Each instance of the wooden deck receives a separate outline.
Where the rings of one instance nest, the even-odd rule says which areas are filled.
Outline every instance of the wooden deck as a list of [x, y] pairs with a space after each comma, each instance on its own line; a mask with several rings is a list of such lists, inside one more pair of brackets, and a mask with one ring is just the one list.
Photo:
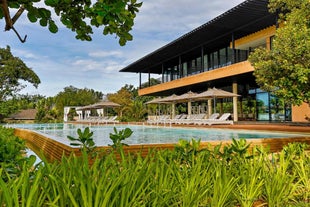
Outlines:
[[[57, 160], [60, 161], [63, 155], [69, 156], [72, 152], [73, 153], [78, 156], [82, 154], [78, 148], [73, 148], [67, 145], [61, 143], [37, 133], [30, 130], [22, 129], [15, 129], [15, 135], [25, 140], [26, 141], [26, 145], [40, 157], [41, 157], [43, 154], [48, 161], [53, 161]], [[251, 147], [258, 146], [269, 147], [271, 152], [276, 152], [281, 151], [283, 147], [289, 143], [295, 142], [299, 142], [306, 143], [310, 145], [310, 137], [294, 137], [292, 138], [279, 138], [255, 139], [247, 140]], [[166, 149], [171, 150], [175, 148], [175, 144], [145, 144], [141, 145], [131, 145], [124, 148], [125, 153], [141, 153], [142, 156], [145, 156], [149, 153], [150, 149], [162, 150]], [[207, 142], [201, 142], [201, 148], [211, 147], [222, 143], [222, 147], [223, 146], [231, 144], [231, 141], [211, 141]], [[111, 147], [105, 146], [103, 147], [98, 147], [98, 150], [102, 150], [102, 149], [111, 151]], [[306, 127], [308, 131], [309, 127]]]

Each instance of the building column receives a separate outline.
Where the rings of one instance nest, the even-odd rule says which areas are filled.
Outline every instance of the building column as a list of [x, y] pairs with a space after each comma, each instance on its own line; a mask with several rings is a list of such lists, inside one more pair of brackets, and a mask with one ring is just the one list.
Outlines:
[[192, 113], [192, 108], [191, 101], [189, 101], [188, 104], [188, 115], [191, 115]]
[[170, 118], [173, 119], [175, 116], [175, 103], [172, 103], [171, 116]]
[[212, 114], [212, 99], [208, 99], [208, 116], [209, 118]]
[[[238, 121], [238, 97], [233, 97], [233, 121]], [[238, 94], [238, 85], [235, 81], [232, 85], [233, 93]]]
[[64, 119], [63, 117], [64, 122], [67, 122], [68, 120], [68, 115], [70, 111], [70, 107], [64, 107]]
[[141, 89], [142, 80], [140, 79], [142, 79], [141, 74], [141, 72], [139, 72], [139, 88]]

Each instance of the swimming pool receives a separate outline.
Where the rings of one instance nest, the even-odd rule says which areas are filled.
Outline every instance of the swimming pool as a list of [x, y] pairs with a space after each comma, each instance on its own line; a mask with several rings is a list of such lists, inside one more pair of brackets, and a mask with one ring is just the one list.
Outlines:
[[[248, 139], [267, 138], [275, 138], [296, 137], [303, 136], [306, 134], [297, 133], [260, 131], [248, 130], [218, 129], [196, 128], [164, 127], [144, 125], [115, 125], [118, 131], [127, 127], [133, 130], [133, 135], [124, 141], [126, 144], [142, 144], [173, 143], [177, 143], [179, 139], [191, 140], [192, 138], [203, 141], [217, 140], [218, 141], [244, 138]], [[55, 140], [70, 146], [70, 142], [67, 137], [69, 135], [77, 138], [77, 128], [85, 129], [88, 125], [70, 124], [16, 124], [14, 125], [7, 125], [8, 127], [23, 128], [35, 131]], [[114, 133], [113, 126], [109, 125], [94, 125], [92, 126], [88, 126], [94, 134], [93, 137], [97, 146], [105, 146], [113, 143], [112, 142], [109, 137], [109, 133]]]

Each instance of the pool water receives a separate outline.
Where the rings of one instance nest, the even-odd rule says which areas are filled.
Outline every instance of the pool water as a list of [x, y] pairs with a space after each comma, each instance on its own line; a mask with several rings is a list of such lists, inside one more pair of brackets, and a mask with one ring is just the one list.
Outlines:
[[[143, 144], [166, 143], [177, 143], [179, 139], [191, 140], [192, 138], [203, 141], [217, 140], [218, 141], [244, 138], [248, 139], [267, 138], [279, 138], [303, 136], [306, 134], [283, 132], [285, 133], [264, 131], [223, 129], [198, 128], [188, 127], [190, 128], [170, 127], [149, 126], [143, 125], [115, 125], [118, 131], [129, 127], [133, 132], [133, 134], [123, 142], [127, 144]], [[97, 125], [89, 126], [85, 125], [73, 124], [17, 124], [13, 125], [6, 125], [9, 127], [30, 129], [62, 143], [69, 145], [71, 144], [67, 137], [68, 135], [78, 138], [77, 129], [80, 128], [83, 130], [88, 126], [93, 133], [93, 138], [97, 146], [106, 146], [113, 143], [112, 142], [109, 137], [109, 133], [114, 133], [114, 126], [108, 125], [101, 126]]]

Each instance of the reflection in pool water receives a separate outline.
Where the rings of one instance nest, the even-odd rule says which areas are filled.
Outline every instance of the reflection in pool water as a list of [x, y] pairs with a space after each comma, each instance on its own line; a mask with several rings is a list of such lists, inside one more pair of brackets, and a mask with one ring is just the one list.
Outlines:
[[[193, 138], [202, 140], [200, 141], [221, 140], [230, 140], [233, 138], [237, 139], [244, 138], [248, 139], [263, 138], [276, 138], [293, 137], [304, 136], [304, 134], [292, 133], [284, 132], [286, 133], [264, 131], [223, 129], [197, 128], [187, 127], [189, 128], [171, 127], [164, 127], [140, 125], [115, 125], [118, 131], [128, 127], [134, 131], [130, 138], [126, 139], [125, 143], [130, 144], [162, 143], [177, 143], [179, 139], [185, 139], [190, 140]], [[66, 138], [69, 135], [77, 138], [77, 128], [85, 129], [88, 125], [70, 124], [22, 124], [20, 125], [16, 124], [14, 125], [6, 125], [10, 127], [30, 129], [43, 134], [60, 142], [65, 144], [70, 145], [70, 141]], [[109, 138], [109, 134], [114, 132], [113, 125], [106, 125], [102, 126], [94, 125], [89, 127], [94, 133], [93, 137], [97, 146], [105, 146], [113, 143]]]

